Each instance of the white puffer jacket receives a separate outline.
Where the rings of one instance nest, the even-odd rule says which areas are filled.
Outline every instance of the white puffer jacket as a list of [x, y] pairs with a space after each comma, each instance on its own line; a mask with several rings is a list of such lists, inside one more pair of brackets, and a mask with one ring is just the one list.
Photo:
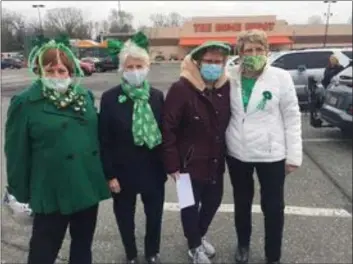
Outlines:
[[[244, 162], [273, 162], [285, 159], [287, 164], [300, 166], [302, 162], [301, 114], [299, 108], [298, 101], [293, 81], [289, 73], [284, 70], [270, 66], [266, 67], [254, 86], [247, 109], [246, 114], [244, 110], [241, 91], [241, 77], [240, 66], [235, 66], [230, 69], [228, 73], [231, 85], [231, 119], [226, 134], [226, 140], [229, 155]], [[263, 93], [267, 91], [272, 94], [272, 99], [267, 101], [263, 110], [258, 110], [257, 106], [263, 97]]]

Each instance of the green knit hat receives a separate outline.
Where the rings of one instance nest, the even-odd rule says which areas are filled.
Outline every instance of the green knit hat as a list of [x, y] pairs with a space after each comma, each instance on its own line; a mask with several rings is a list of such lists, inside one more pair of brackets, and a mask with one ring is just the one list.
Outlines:
[[194, 60], [198, 60], [208, 48], [218, 48], [221, 50], [223, 50], [225, 55], [227, 56], [230, 54], [231, 50], [231, 45], [225, 42], [215, 41], [206, 41], [206, 42], [192, 50], [190, 53], [192, 59]]

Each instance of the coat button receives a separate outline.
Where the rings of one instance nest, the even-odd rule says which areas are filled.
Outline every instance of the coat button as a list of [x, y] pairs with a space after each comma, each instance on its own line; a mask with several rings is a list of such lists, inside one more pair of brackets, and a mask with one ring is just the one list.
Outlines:
[[216, 163], [218, 162], [218, 159], [214, 159], [213, 162]]
[[62, 128], [65, 129], [68, 127], [68, 123], [67, 122], [63, 122], [61, 125]]
[[68, 154], [66, 158], [68, 160], [73, 160], [74, 159], [74, 155], [72, 154]]
[[218, 116], [219, 113], [220, 112], [216, 110], [215, 112]]
[[220, 138], [221, 137], [217, 136], [215, 137], [218, 142], [220, 139]]
[[98, 153], [97, 149], [96, 151], [95, 149], [92, 153], [93, 156], [96, 156]]
[[87, 125], [88, 122], [85, 120], [80, 120], [80, 124], [84, 126]]

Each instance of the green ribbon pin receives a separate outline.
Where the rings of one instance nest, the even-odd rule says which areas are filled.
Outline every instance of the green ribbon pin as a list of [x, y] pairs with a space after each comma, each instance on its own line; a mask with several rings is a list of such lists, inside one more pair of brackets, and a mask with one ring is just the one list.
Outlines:
[[264, 110], [265, 107], [267, 102], [268, 101], [272, 99], [272, 93], [269, 91], [265, 91], [262, 93], [263, 97], [262, 99], [257, 106], [257, 109], [260, 110]]

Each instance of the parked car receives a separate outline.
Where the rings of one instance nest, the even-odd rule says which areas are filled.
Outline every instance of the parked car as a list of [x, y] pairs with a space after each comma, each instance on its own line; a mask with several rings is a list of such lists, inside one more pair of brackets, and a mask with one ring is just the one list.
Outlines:
[[[95, 72], [95, 68], [94, 64], [86, 62], [79, 61], [80, 66], [85, 76], [90, 76]], [[33, 71], [37, 74], [38, 74], [38, 70], [37, 67], [34, 67]]]
[[229, 57], [226, 63], [226, 69], [230, 69], [229, 68], [238, 64], [239, 64], [239, 56], [237, 55], [235, 56], [229, 56]]
[[111, 60], [113, 59], [109, 56], [104, 58], [103, 58], [98, 61], [94, 63], [95, 65], [96, 72], [103, 72], [111, 70], [117, 70], [118, 68], [119, 63], [118, 59], [116, 60]]
[[7, 69], [5, 68], [14, 69], [21, 69], [23, 66], [23, 64], [21, 60], [12, 58], [4, 58], [2, 59], [1, 60], [1, 69]]
[[[353, 123], [352, 92], [353, 88], [352, 67], [352, 62], [350, 66], [345, 69], [332, 78], [331, 82], [321, 97], [321, 92], [317, 92], [311, 97], [315, 100], [311, 100], [313, 111], [316, 108], [317, 115], [311, 113], [311, 125], [315, 127], [321, 127], [326, 126], [324, 122], [328, 124], [328, 126], [340, 128], [343, 134], [352, 136], [353, 128]], [[315, 89], [320, 90], [321, 83], [313, 84], [315, 88], [311, 90], [313, 94]]]
[[95, 68], [95, 64], [90, 62], [86, 62], [81, 60], [80, 62], [80, 66], [82, 70], [83, 71], [85, 76], [91, 76], [96, 70]]
[[164, 55], [157, 55], [156, 57], [155, 55], [154, 61], [158, 62], [162, 61], [165, 61], [166, 59]]
[[81, 61], [95, 63], [100, 61], [102, 59], [100, 59], [96, 57], [85, 57], [81, 58]]
[[296, 88], [299, 104], [303, 107], [308, 107], [309, 102], [308, 93], [308, 82], [310, 75], [318, 82], [322, 80], [325, 68], [328, 64], [329, 58], [331, 55], [335, 55], [343, 66], [347, 66], [352, 58], [352, 49], [344, 48], [323, 48], [321, 49], [306, 49], [276, 52], [275, 52], [270, 55], [268, 61], [271, 65], [277, 67], [287, 70], [290, 74], [294, 82]]

